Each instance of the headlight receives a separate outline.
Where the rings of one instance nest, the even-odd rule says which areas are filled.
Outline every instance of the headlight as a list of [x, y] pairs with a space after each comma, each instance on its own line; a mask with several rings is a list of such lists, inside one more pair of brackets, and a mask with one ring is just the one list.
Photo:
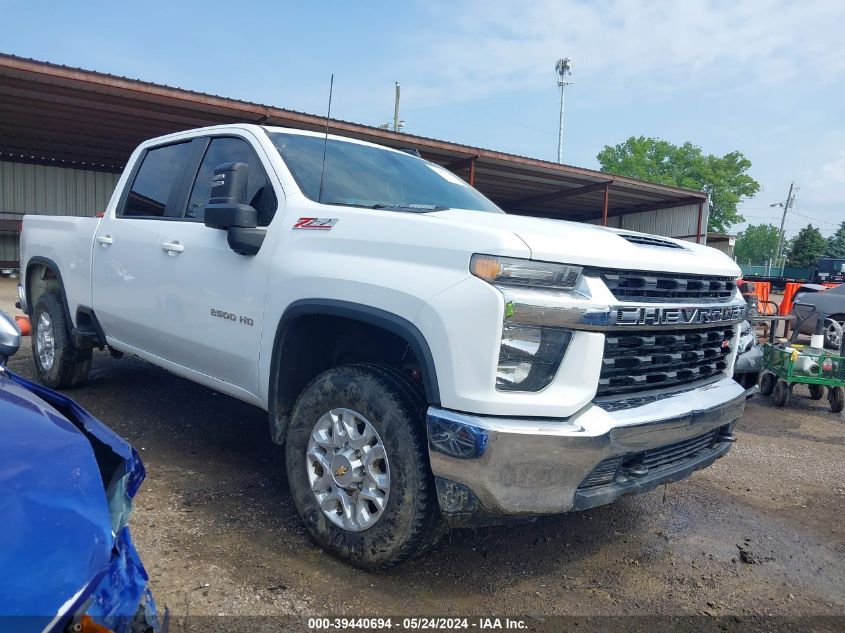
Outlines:
[[504, 391], [538, 391], [548, 385], [556, 374], [571, 338], [571, 331], [557, 328], [531, 326], [505, 323], [503, 327], [502, 337], [496, 377], [496, 389]]
[[[506, 304], [496, 379], [496, 389], [502, 391], [537, 392], [550, 384], [559, 368], [572, 336], [572, 331], [559, 328], [523, 324], [510, 321], [512, 315]], [[470, 270], [472, 274], [489, 283], [503, 289], [508, 287], [555, 291], [570, 291], [576, 288], [580, 280], [582, 268], [578, 266], [480, 254], [473, 254], [470, 263]]]
[[471, 259], [470, 270], [472, 274], [494, 285], [527, 287], [552, 290], [572, 290], [577, 286], [582, 270], [580, 266], [535, 261], [523, 259], [500, 257], [488, 255], [474, 254]]

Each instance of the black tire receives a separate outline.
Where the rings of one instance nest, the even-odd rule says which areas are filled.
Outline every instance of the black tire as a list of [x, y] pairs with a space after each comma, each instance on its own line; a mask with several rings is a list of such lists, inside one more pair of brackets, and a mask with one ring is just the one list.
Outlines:
[[774, 390], [776, 382], [776, 377], [770, 373], [766, 372], [761, 375], [760, 381], [760, 390], [761, 394], [767, 396], [771, 396]]
[[[32, 349], [33, 359], [40, 381], [45, 385], [52, 388], [61, 388], [77, 385], [85, 381], [89, 372], [92, 355], [92, 349], [78, 350], [72, 345], [69, 326], [61, 298], [56, 293], [48, 292], [41, 295], [35, 304], [32, 317]], [[52, 338], [52, 362], [48, 363], [41, 357], [41, 351], [49, 349], [48, 340], [40, 335], [42, 328], [45, 333], [49, 332]], [[41, 315], [46, 315], [43, 321]]]
[[750, 372], [745, 375], [743, 379], [740, 383], [745, 389], [751, 388], [758, 384], [760, 377], [759, 372]]
[[841, 413], [845, 407], [845, 388], [841, 387], [832, 387], [828, 389], [828, 399], [831, 411], [834, 413]]
[[[293, 409], [287, 433], [285, 452], [287, 477], [293, 500], [310, 535], [317, 544], [341, 559], [357, 567], [369, 570], [385, 569], [420, 555], [432, 546], [443, 532], [441, 517], [427, 455], [427, 444], [424, 426], [425, 401], [412, 381], [395, 370], [376, 365], [358, 364], [331, 369], [318, 376], [303, 390]], [[306, 455], [309, 439], [316, 423], [325, 413], [338, 408], [351, 409], [364, 417], [375, 429], [382, 441], [390, 467], [390, 489], [383, 512], [374, 525], [360, 531], [351, 531], [337, 525], [324, 514], [311, 490]]]
[[821, 385], [814, 384], [810, 384], [809, 387], [810, 397], [814, 400], [821, 400], [825, 395], [825, 386]]
[[789, 386], [784, 380], [779, 380], [774, 387], [773, 396], [774, 404], [780, 407], [784, 407], [788, 402], [791, 394]]

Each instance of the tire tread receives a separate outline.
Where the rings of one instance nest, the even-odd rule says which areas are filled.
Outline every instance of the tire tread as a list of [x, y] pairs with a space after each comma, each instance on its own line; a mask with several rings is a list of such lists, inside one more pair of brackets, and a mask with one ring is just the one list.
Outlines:
[[[73, 346], [70, 336], [70, 328], [62, 299], [55, 292], [46, 292], [40, 296], [33, 309], [33, 330], [32, 351], [35, 367], [41, 382], [52, 388], [61, 388], [79, 385], [87, 379], [92, 359], [92, 349], [78, 350]], [[53, 323], [53, 331], [55, 342], [55, 354], [54, 365], [50, 372], [45, 372], [39, 362], [35, 339], [38, 317], [43, 312], [48, 312]]]

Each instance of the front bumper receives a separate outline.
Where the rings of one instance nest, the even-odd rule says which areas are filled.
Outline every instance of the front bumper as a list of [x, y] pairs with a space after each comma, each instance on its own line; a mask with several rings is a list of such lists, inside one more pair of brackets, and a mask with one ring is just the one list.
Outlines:
[[[596, 404], [591, 404], [576, 415], [563, 419], [502, 418], [459, 413], [432, 407], [428, 411], [429, 454], [441, 509], [453, 524], [475, 523], [481, 517], [521, 517], [560, 513], [607, 503], [621, 495], [645, 491], [668, 481], [674, 481], [708, 465], [728, 451], [732, 427], [744, 410], [746, 395], [742, 387], [730, 378], [723, 379], [628, 409], [609, 411]], [[712, 446], [676, 464], [671, 464], [633, 478], [622, 478], [587, 494], [579, 487], [598, 465], [613, 457], [637, 455], [700, 437], [713, 432], [716, 440]]]
[[17, 290], [18, 300], [16, 303], [16, 307], [20, 309], [23, 313], [28, 314], [28, 307], [26, 299], [26, 295], [23, 284], [17, 284]]

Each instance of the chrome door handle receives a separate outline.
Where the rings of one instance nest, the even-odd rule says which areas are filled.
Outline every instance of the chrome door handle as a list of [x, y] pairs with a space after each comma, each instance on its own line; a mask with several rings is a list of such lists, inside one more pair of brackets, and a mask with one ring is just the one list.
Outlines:
[[175, 242], [161, 242], [161, 249], [171, 254], [176, 254], [184, 252], [184, 246], [177, 241]]
[[96, 241], [105, 247], [110, 245], [113, 243], [113, 239], [108, 235], [104, 235], [106, 236], [97, 236]]

